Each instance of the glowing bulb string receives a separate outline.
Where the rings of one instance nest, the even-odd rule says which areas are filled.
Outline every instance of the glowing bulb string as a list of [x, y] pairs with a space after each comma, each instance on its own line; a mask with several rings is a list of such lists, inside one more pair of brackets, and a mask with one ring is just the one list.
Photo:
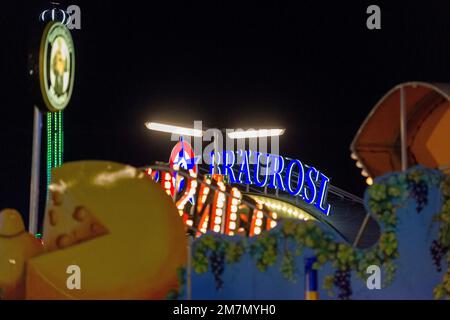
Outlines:
[[[197, 188], [196, 197], [199, 197], [198, 191], [201, 185], [206, 185], [213, 192], [209, 192], [207, 196], [199, 211], [195, 210], [193, 211], [198, 213], [190, 217], [194, 223], [197, 217], [202, 215], [207, 206], [207, 203], [211, 201], [214, 194], [218, 192], [224, 194], [228, 198], [234, 198], [239, 199], [232, 194], [233, 193], [226, 190], [221, 190], [219, 186], [211, 181], [213, 183], [208, 183], [198, 177], [192, 177], [186, 172], [182, 170], [176, 170], [168, 166], [160, 165], [155, 165], [144, 168], [140, 168], [145, 172], [148, 172], [148, 170], [172, 173], [176, 171], [179, 174], [183, 176], [188, 180], [193, 179], [197, 180], [198, 183]], [[244, 204], [250, 208], [252, 213], [255, 210], [261, 211], [262, 215], [261, 218], [265, 218], [271, 221], [273, 220], [279, 222], [284, 218], [279, 216], [274, 219], [274, 217], [270, 210], [263, 204], [259, 204], [256, 200], [249, 200], [243, 197], [238, 200], [240, 200], [240, 204]], [[197, 232], [202, 229], [202, 226], [194, 224], [188, 227]], [[200, 203], [197, 198], [194, 202], [196, 204]]]
[[[182, 175], [183, 176], [188, 179], [196, 179], [199, 184], [206, 184], [206, 182], [201, 179], [197, 176], [198, 177], [193, 177], [191, 176], [186, 172], [182, 170], [176, 170], [168, 166], [158, 165], [154, 165], [143, 168], [140, 169], [145, 172], [149, 169], [149, 168], [153, 170], [165, 172], [169, 172], [171, 173], [176, 171], [177, 173]], [[211, 184], [207, 184], [207, 185], [211, 190], [224, 193], [227, 197], [229, 197], [233, 198], [234, 196], [228, 191], [221, 191], [219, 187], [219, 186], [216, 185], [212, 183]], [[251, 201], [242, 198], [241, 203], [246, 205], [252, 209], [252, 210], [257, 209], [258, 209], [256, 205]], [[265, 209], [263, 213], [267, 218], [271, 218], [267, 213]]]
[[47, 131], [47, 160], [46, 164], [47, 170], [47, 186], [46, 184], [47, 198], [49, 194], [48, 191], [48, 187], [51, 182], [51, 172], [52, 168], [58, 167], [62, 165], [63, 157], [63, 145], [64, 141], [63, 132], [63, 118], [62, 111], [57, 112], [47, 112], [46, 117], [47, 123], [46, 127]]
[[60, 125], [59, 123], [60, 131], [60, 136], [59, 134], [60, 142], [60, 164], [61, 166], [63, 161], [64, 155], [64, 136], [63, 117], [63, 111], [60, 111], [59, 114]]
[[47, 127], [46, 125], [47, 131], [47, 160], [46, 164], [47, 174], [47, 184], [46, 186], [47, 200], [49, 195], [48, 188], [51, 182], [51, 178], [52, 158], [52, 113], [48, 112], [47, 111], [46, 117]]
[[58, 124], [57, 121], [57, 113], [52, 113], [52, 114], [54, 118], [53, 122], [54, 126], [53, 131], [53, 143], [54, 153], [52, 159], [53, 157], [52, 168], [53, 168], [57, 166], [58, 152], [57, 148], [58, 150], [57, 129]]

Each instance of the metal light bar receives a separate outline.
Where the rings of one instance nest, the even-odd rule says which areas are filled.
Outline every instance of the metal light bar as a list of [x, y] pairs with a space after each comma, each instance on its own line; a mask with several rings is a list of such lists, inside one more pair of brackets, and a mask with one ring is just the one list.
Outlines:
[[188, 136], [200, 137], [203, 135], [203, 131], [198, 129], [187, 128], [171, 125], [153, 122], [147, 122], [145, 125], [148, 129], [158, 131], [164, 132], [181, 135]]
[[285, 129], [258, 129], [260, 130], [255, 130], [239, 131], [228, 133], [228, 137], [232, 139], [236, 139], [255, 138], [264, 137], [275, 136], [279, 136], [284, 134]]

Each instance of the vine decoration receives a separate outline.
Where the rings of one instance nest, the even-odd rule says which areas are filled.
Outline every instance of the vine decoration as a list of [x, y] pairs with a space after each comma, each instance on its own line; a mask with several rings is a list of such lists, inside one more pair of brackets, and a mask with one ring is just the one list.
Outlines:
[[282, 221], [277, 228], [264, 232], [250, 242], [247, 238], [229, 237], [215, 233], [208, 233], [195, 241], [193, 249], [193, 268], [196, 273], [203, 274], [211, 270], [214, 275], [217, 290], [223, 287], [222, 275], [226, 264], [238, 263], [244, 254], [249, 254], [254, 261], [258, 270], [264, 272], [280, 260], [280, 271], [283, 277], [293, 282], [298, 281], [298, 269], [295, 262], [295, 256], [300, 256], [305, 249], [310, 249], [317, 258], [313, 268], [320, 269], [327, 263], [331, 263], [335, 274], [324, 276], [322, 287], [333, 297], [336, 292], [339, 299], [349, 299], [352, 294], [350, 279], [351, 272], [355, 271], [358, 278], [365, 282], [367, 266], [376, 264], [384, 269], [383, 287], [389, 286], [394, 279], [396, 270], [395, 260], [399, 257], [397, 235], [397, 210], [405, 205], [410, 198], [416, 202], [417, 215], [427, 206], [429, 186], [439, 186], [442, 192], [443, 204], [441, 212], [435, 215], [434, 219], [439, 225], [439, 233], [436, 242], [440, 258], [444, 257], [447, 264], [447, 271], [442, 281], [434, 290], [435, 299], [450, 298], [450, 255], [448, 249], [450, 245], [450, 177], [443, 175], [438, 171], [417, 166], [404, 173], [397, 173], [378, 179], [366, 192], [366, 201], [369, 210], [380, 224], [381, 230], [380, 238], [376, 245], [368, 249], [357, 249], [341, 241], [336, 241], [331, 232], [323, 230], [317, 222], [289, 220]]
[[440, 189], [442, 193], [442, 200], [443, 204], [440, 212], [434, 217], [434, 221], [439, 224], [438, 237], [434, 240], [430, 249], [430, 252], [432, 256], [438, 272], [440, 272], [442, 268], [442, 260], [446, 261], [447, 270], [444, 275], [441, 283], [436, 286], [433, 293], [436, 299], [444, 299], [442, 298], [450, 299], [450, 225], [450, 175], [447, 175], [441, 182]]
[[167, 294], [166, 296], [166, 300], [177, 300], [181, 298], [184, 294], [185, 287], [186, 283], [186, 269], [183, 267], [178, 267], [177, 270], [178, 288], [170, 290]]
[[[317, 258], [317, 262], [312, 267], [318, 269], [331, 260], [335, 268], [342, 271], [350, 270], [355, 264], [354, 250], [348, 245], [344, 243], [335, 243], [332, 234], [323, 231], [321, 227], [312, 221], [299, 221], [289, 220], [283, 222], [280, 227], [263, 233], [252, 241], [245, 238], [232, 238], [214, 233], [207, 234], [197, 240], [194, 245], [193, 267], [195, 272], [200, 274], [206, 273], [210, 268], [215, 277], [216, 288], [221, 290], [223, 282], [220, 278], [224, 268], [220, 268], [218, 272], [211, 258], [215, 255], [222, 253], [224, 257], [224, 264], [238, 263], [244, 254], [249, 254], [254, 261], [258, 270], [264, 272], [270, 267], [274, 266], [280, 259], [280, 273], [288, 280], [294, 282], [298, 281], [298, 269], [295, 262], [295, 256], [301, 255], [304, 249], [309, 248], [313, 250]], [[343, 294], [341, 298], [347, 298]]]

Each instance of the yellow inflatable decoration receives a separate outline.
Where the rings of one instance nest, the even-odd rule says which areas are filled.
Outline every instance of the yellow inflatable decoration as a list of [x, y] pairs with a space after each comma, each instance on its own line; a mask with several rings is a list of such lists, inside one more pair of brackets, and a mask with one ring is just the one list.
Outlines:
[[[29, 260], [26, 281], [26, 299], [164, 299], [169, 290], [177, 288], [177, 267], [184, 266], [187, 256], [185, 231], [175, 206], [162, 188], [137, 169], [117, 163], [98, 161], [69, 162], [53, 170], [52, 181], [50, 186], [51, 198], [46, 209], [43, 237], [46, 253]], [[68, 284], [69, 273], [68, 268], [74, 265], [79, 268], [80, 288], [74, 288]]]
[[16, 210], [10, 209], [5, 209], [0, 212], [0, 298], [5, 299], [23, 299], [25, 296], [25, 272], [26, 262], [29, 258], [37, 255], [43, 252], [43, 248], [39, 240], [32, 235], [26, 232], [21, 215]]

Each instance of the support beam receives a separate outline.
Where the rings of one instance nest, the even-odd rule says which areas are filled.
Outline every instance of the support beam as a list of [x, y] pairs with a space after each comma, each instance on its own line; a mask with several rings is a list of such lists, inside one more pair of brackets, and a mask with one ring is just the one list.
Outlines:
[[39, 191], [40, 169], [41, 138], [42, 130], [42, 115], [40, 110], [35, 105], [34, 108], [33, 136], [32, 151], [31, 177], [30, 186], [30, 192], [29, 215], [29, 219], [28, 230], [31, 234], [35, 235], [37, 232], [38, 223], [39, 201]]
[[400, 91], [400, 118], [401, 140], [401, 157], [402, 171], [406, 171], [408, 166], [407, 161], [407, 127], [406, 110], [405, 91], [404, 86], [401, 86]]

